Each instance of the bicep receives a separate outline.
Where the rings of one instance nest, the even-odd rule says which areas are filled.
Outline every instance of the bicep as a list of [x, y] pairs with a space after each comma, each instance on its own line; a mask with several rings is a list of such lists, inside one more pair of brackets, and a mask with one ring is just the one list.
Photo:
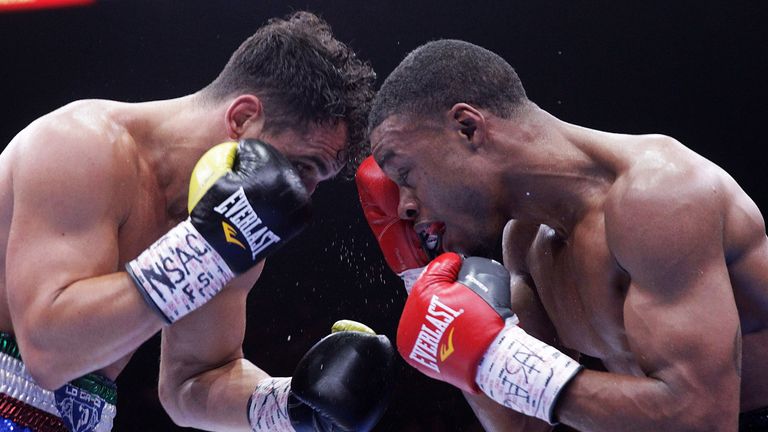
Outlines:
[[644, 373], [665, 383], [670, 390], [703, 397], [712, 385], [737, 392], [739, 380], [735, 363], [735, 342], [740, 335], [738, 316], [723, 249], [722, 221], [717, 203], [713, 202], [706, 190], [702, 192], [693, 186], [688, 186], [677, 194], [661, 191], [624, 200], [624, 208], [606, 217], [611, 250], [630, 278], [624, 306], [624, 324], [629, 345]]
[[527, 270], [527, 257], [530, 248], [539, 230], [539, 225], [525, 223], [511, 219], [505, 226], [502, 239], [502, 245], [504, 266], [510, 273], [510, 286], [512, 310], [520, 320], [520, 327], [533, 336], [551, 345], [555, 345], [557, 339], [555, 329], [536, 292], [534, 282]]
[[550, 345], [559, 346], [557, 339], [557, 333], [536, 292], [531, 278], [525, 274], [513, 274], [511, 277], [511, 298], [512, 310], [518, 317], [520, 321], [520, 327], [524, 329], [527, 333]]
[[738, 315], [724, 261], [714, 259], [706, 263], [701, 261], [696, 266], [681, 264], [678, 276], [660, 280], [658, 276], [642, 277], [633, 280], [628, 290], [624, 308], [624, 321], [629, 345], [645, 374], [669, 384], [671, 388], [699, 393], [708, 391], [708, 387], [714, 385], [724, 389], [738, 383], [739, 353], [738, 341], [740, 337]]
[[86, 170], [82, 167], [68, 165], [71, 161], [56, 154], [39, 155], [28, 152], [21, 154], [14, 168], [13, 187], [13, 213], [6, 252], [6, 286], [12, 312], [17, 315], [36, 302], [50, 302], [61, 289], [78, 280], [114, 272], [117, 267], [118, 253], [117, 242], [118, 220], [117, 211], [111, 204], [115, 194], [105, 179], [110, 174], [98, 169]]

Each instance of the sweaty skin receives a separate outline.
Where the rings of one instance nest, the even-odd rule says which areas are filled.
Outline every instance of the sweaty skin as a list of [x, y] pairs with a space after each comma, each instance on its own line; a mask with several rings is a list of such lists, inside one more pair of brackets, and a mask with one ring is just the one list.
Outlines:
[[[488, 244], [503, 230], [504, 264], [512, 274], [512, 303], [524, 329], [531, 334], [577, 357], [579, 352], [600, 359], [608, 372], [584, 370], [566, 387], [554, 411], [559, 421], [582, 431], [665, 430], [735, 431], [738, 413], [768, 405], [768, 257], [764, 219], [755, 204], [728, 173], [671, 138], [658, 135], [629, 136], [595, 131], [562, 122], [532, 104], [514, 119], [503, 119], [467, 104], [457, 104], [438, 119], [420, 122], [398, 115], [389, 117], [371, 133], [374, 158], [401, 189], [400, 214], [418, 225], [432, 220], [446, 223], [445, 249], [472, 255], [492, 249]], [[466, 395], [486, 430], [548, 430], [550, 426], [502, 407], [483, 396]]]
[[[261, 101], [255, 95], [243, 95], [215, 104], [200, 104], [197, 93], [177, 99], [132, 104], [102, 100], [77, 101], [41, 117], [19, 133], [0, 156], [0, 268], [0, 330], [15, 335], [28, 371], [43, 388], [54, 389], [75, 378], [94, 371], [115, 380], [139, 345], [163, 328], [164, 321], [145, 301], [123, 268], [126, 263], [187, 216], [186, 208], [189, 177], [196, 162], [212, 145], [242, 138], [260, 138], [270, 143], [294, 163], [307, 189], [312, 192], [320, 181], [333, 177], [342, 167], [336, 156], [347, 140], [345, 123], [329, 126], [309, 126], [306, 131], [265, 134]], [[265, 373], [243, 358], [242, 345], [245, 326], [245, 298], [262, 270], [263, 262], [234, 280], [200, 310], [163, 331], [163, 350], [160, 383], [161, 399], [173, 418], [184, 424], [196, 424], [188, 411], [208, 414], [205, 425], [217, 429], [226, 425], [248, 430], [245, 402]], [[226, 377], [225, 394], [217, 393], [214, 404], [196, 399], [196, 380], [215, 380], [211, 377]], [[217, 369], [201, 376], [203, 370]]]

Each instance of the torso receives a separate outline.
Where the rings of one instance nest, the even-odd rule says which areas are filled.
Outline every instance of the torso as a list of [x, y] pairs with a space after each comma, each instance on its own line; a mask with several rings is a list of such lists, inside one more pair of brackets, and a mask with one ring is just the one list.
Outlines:
[[613, 364], [624, 373], [637, 373], [623, 332], [622, 306], [629, 278], [615, 263], [606, 244], [603, 219], [599, 213], [589, 216], [575, 232], [573, 238], [567, 243], [560, 239], [550, 227], [541, 225], [531, 247], [529, 258], [529, 272], [534, 281], [540, 299], [557, 332], [559, 340], [566, 347]]
[[[121, 271], [127, 261], [135, 257], [170, 227], [179, 222], [167, 214], [165, 198], [161, 193], [154, 174], [143, 159], [140, 149], [141, 143], [136, 143], [130, 125], [123, 124], [121, 113], [128, 104], [99, 100], [75, 102], [43, 117], [35, 122], [60, 122], [63, 127], [77, 128], [80, 117], [101, 117], [100, 123], [96, 126], [118, 131], [113, 142], [103, 142], [93, 143], [94, 151], [115, 151], [117, 163], [130, 164], [130, 169], [134, 171], [133, 184], [122, 189], [120, 201], [126, 203], [121, 220], [117, 222], [119, 259], [114, 271]], [[22, 141], [17, 138], [26, 132], [22, 131], [6, 148], [0, 155], [0, 331], [14, 334], [13, 325], [11, 321], [5, 282], [5, 260], [10, 226], [13, 215], [13, 185], [12, 170]], [[127, 364], [131, 356], [129, 355], [98, 372], [114, 380]], [[28, 129], [36, 127], [34, 122]], [[94, 189], [100, 185], [94, 184]]]
[[[628, 343], [623, 322], [623, 308], [632, 277], [620, 266], [611, 250], [606, 233], [606, 217], [600, 205], [586, 213], [565, 240], [546, 225], [523, 227], [537, 232], [529, 238], [521, 237], [526, 245], [517, 244], [513, 247], [527, 249], [523, 263], [506, 263], [512, 272], [521, 271], [529, 274], [535, 285], [535, 290], [563, 346], [600, 359], [609, 371], [642, 376], [643, 372]], [[725, 210], [723, 247], [743, 335], [759, 332], [768, 327], [768, 252], [765, 247], [755, 247], [755, 238], [765, 238], [765, 230], [758, 225], [751, 225], [749, 215], [755, 216], [757, 208], [735, 181], [722, 170], [678, 144], [658, 143], [649, 138], [637, 137], [634, 146], [674, 146], [664, 150], [666, 154], [710, 171], [729, 195]], [[631, 180], [634, 170], [646, 169], [640, 165], [622, 174]], [[506, 238], [505, 242], [515, 242], [514, 238]]]

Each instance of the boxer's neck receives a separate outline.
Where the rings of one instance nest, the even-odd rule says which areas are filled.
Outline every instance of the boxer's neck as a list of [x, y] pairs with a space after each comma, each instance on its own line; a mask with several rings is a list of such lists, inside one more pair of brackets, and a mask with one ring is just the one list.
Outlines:
[[228, 140], [224, 119], [227, 104], [202, 104], [197, 93], [175, 99], [147, 102], [133, 105], [128, 127], [142, 154], [155, 174], [157, 183], [166, 199], [166, 208], [169, 215], [175, 219], [186, 218], [186, 211], [189, 179], [195, 164], [204, 153], [214, 145]]
[[523, 121], [509, 126], [512, 130], [498, 134], [503, 142], [501, 147], [506, 153], [504, 158], [507, 162], [504, 183], [509, 204], [508, 213], [510, 218], [551, 226], [562, 238], [567, 238], [576, 224], [589, 212], [601, 204], [622, 167], [609, 134], [583, 128], [563, 122], [538, 108]]

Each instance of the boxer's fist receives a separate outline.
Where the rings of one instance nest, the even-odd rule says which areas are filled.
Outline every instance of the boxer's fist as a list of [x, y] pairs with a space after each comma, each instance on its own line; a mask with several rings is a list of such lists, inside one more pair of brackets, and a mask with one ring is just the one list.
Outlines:
[[322, 339], [309, 350], [298, 363], [292, 378], [268, 378], [260, 382], [248, 402], [248, 418], [253, 432], [333, 432], [337, 431], [366, 432], [372, 429], [386, 410], [395, 383], [394, 370], [395, 351], [386, 336], [378, 336], [366, 326], [352, 321], [340, 321], [335, 324], [332, 334]]
[[269, 145], [257, 140], [246, 139], [239, 142], [228, 142], [213, 147], [199, 160], [192, 173], [188, 201], [190, 217], [172, 229], [127, 265], [126, 269], [145, 298], [170, 324], [210, 300], [231, 279], [247, 270], [297, 234], [307, 225], [310, 216], [309, 195], [289, 161]]
[[[294, 428], [297, 432], [312, 431], [368, 431], [372, 429], [384, 413], [394, 386], [394, 348], [385, 336], [377, 335], [365, 327], [355, 323], [346, 326], [337, 323], [332, 334], [321, 340], [307, 352], [298, 364], [292, 377], [288, 411]], [[318, 428], [314, 425], [324, 425]]]
[[[423, 241], [414, 229], [413, 221], [400, 219], [398, 214], [399, 196], [399, 190], [396, 184], [389, 179], [377, 164], [371, 155], [362, 162], [355, 175], [355, 179], [364, 215], [378, 242], [388, 266], [406, 282], [406, 289], [410, 291], [410, 287], [421, 272], [423, 268], [433, 257], [429, 256], [429, 252], [440, 248], [439, 244], [431, 244], [425, 248]], [[434, 238], [439, 242], [439, 235], [435, 234]]]
[[514, 316], [510, 304], [510, 275], [498, 262], [482, 258], [468, 258], [464, 260], [456, 253], [444, 253], [430, 263], [422, 275], [415, 283], [403, 310], [398, 329], [397, 346], [400, 353], [407, 362], [429, 376], [452, 384], [466, 391], [476, 394], [479, 390], [475, 382], [477, 366], [486, 350], [496, 336], [504, 327], [506, 319]]
[[216, 250], [235, 274], [240, 274], [261, 260], [276, 248], [291, 239], [307, 226], [310, 218], [310, 197], [290, 162], [270, 145], [257, 140], [245, 139], [238, 143], [230, 142], [221, 144], [208, 151], [199, 161], [193, 170], [189, 188], [188, 205], [191, 223], [204, 238], [208, 244]]
[[463, 390], [474, 393], [481, 391], [497, 402], [505, 406], [552, 423], [555, 401], [567, 382], [581, 369], [579, 364], [554, 348], [529, 335], [519, 326], [510, 301], [510, 276], [502, 265], [489, 259], [473, 257], [464, 259], [453, 253], [446, 253], [433, 260], [416, 282], [404, 308], [398, 328], [397, 341], [398, 351], [408, 363], [430, 377], [447, 382]]

